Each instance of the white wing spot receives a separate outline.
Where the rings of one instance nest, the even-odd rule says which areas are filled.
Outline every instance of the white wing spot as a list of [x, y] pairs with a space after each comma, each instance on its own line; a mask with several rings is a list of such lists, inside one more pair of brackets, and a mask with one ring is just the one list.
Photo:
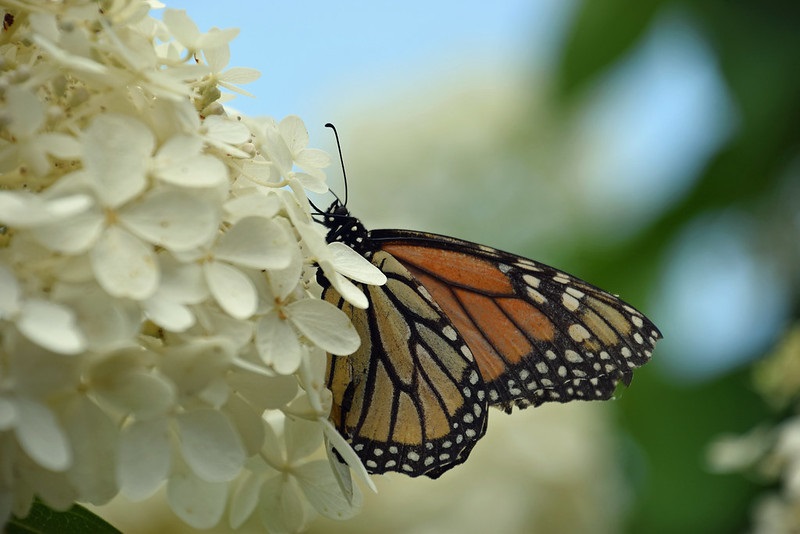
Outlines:
[[527, 293], [529, 298], [538, 304], [543, 304], [547, 302], [547, 298], [535, 289], [531, 288], [532, 287], [527, 287]]
[[477, 434], [475, 430], [470, 428], [465, 431], [465, 434], [468, 438], [473, 439], [476, 435]]
[[541, 282], [540, 279], [532, 275], [528, 274], [524, 274], [523, 277], [523, 281], [533, 288], [537, 288], [539, 287]]
[[448, 440], [442, 443], [442, 447], [445, 448], [449, 448], [452, 446], [452, 442]]
[[519, 378], [524, 381], [525, 380], [529, 377], [530, 373], [527, 369], [522, 369], [519, 373]]
[[387, 469], [391, 468], [397, 465], [397, 462], [394, 460], [388, 460], [384, 465]]
[[419, 454], [414, 451], [411, 451], [407, 453], [407, 458], [412, 461], [416, 462], [419, 461], [420, 456], [419, 455]]
[[511, 267], [509, 265], [501, 263], [498, 263], [497, 267], [502, 272], [500, 273], [506, 274], [511, 271]]
[[445, 337], [450, 340], [453, 341], [457, 339], [458, 335], [456, 331], [452, 326], [448, 325], [447, 325], [442, 328], [442, 332]]
[[561, 367], [560, 365], [557, 371], [559, 376], [562, 377], [562, 378], [567, 376], [567, 369], [566, 367], [562, 365]]
[[423, 463], [424, 463], [425, 466], [429, 466], [435, 461], [434, 457], [430, 456], [429, 456], [425, 458]]
[[643, 344], [643, 338], [640, 333], [636, 332], [633, 337], [637, 344]]
[[541, 379], [541, 384], [545, 387], [550, 387], [554, 384], [553, 383], [551, 380], [544, 378], [546, 379]]
[[582, 363], [584, 360], [578, 352], [570, 350], [565, 351], [565, 356], [568, 361], [572, 363]]
[[555, 276], [552, 279], [554, 282], [562, 284], [568, 284], [570, 281], [568, 277], [567, 277], [563, 274], [560, 273]]
[[622, 347], [621, 352], [621, 353], [625, 358], [629, 358], [632, 354], [629, 348], [627, 347]]
[[374, 448], [373, 451], [374, 456], [378, 457], [382, 455], [383, 454], [383, 450], [379, 448]]
[[582, 325], [577, 323], [571, 325], [568, 329], [568, 333], [573, 340], [577, 342], [582, 342], [590, 338], [591, 336], [590, 332]]
[[562, 293], [562, 303], [566, 309], [573, 312], [577, 310], [580, 306], [579, 301], [573, 296], [566, 293]]
[[541, 374], [546, 374], [549, 370], [549, 368], [545, 362], [537, 362], [536, 367], [537, 371]]
[[[473, 356], [470, 350], [466, 345], [462, 345], [461, 350], [462, 354], [471, 361], [473, 361]], [[476, 382], [472, 382], [473, 384]]]
[[585, 294], [581, 291], [573, 287], [567, 287], [565, 291], [576, 298], [580, 299], [581, 298], [585, 296]]
[[631, 321], [636, 327], [641, 328], [643, 325], [643, 321], [641, 317], [637, 315], [632, 315], [631, 317]]
[[550, 360], [555, 360], [557, 357], [555, 353], [551, 350], [548, 350], [546, 353], [546, 357]]
[[600, 357], [602, 360], [606, 360], [611, 359], [610, 355], [605, 351], [601, 351], [600, 353]]
[[473, 385], [477, 384], [479, 380], [479, 376], [475, 370], [472, 370], [469, 378], [469, 382]]
[[367, 460], [365, 463], [366, 466], [372, 468], [377, 468], [377, 463], [373, 460]]

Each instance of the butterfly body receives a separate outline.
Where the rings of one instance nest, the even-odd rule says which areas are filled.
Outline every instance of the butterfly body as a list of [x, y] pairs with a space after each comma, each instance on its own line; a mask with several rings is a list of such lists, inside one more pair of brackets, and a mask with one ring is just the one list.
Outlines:
[[370, 232], [336, 200], [324, 214], [328, 242], [341, 241], [372, 262], [388, 277], [385, 286], [360, 285], [370, 304], [366, 310], [348, 305], [320, 273], [324, 299], [340, 307], [351, 319], [363, 342], [352, 356], [329, 356], [327, 383], [333, 394], [332, 421], [353, 447], [371, 473], [398, 471], [413, 476], [437, 477], [465, 460], [486, 429], [488, 406], [506, 410], [574, 400], [601, 400], [610, 398], [619, 383], [629, 384], [633, 369], [647, 362], [660, 333], [644, 315], [614, 296], [568, 274], [535, 261], [456, 238], [406, 230], [375, 230]]

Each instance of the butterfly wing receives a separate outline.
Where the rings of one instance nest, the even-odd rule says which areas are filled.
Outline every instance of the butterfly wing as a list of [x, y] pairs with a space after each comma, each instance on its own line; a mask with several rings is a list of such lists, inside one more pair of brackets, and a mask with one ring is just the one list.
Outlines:
[[481, 245], [444, 236], [404, 230], [377, 230], [370, 233], [370, 242], [397, 259], [430, 294], [470, 348], [486, 386], [489, 404], [510, 411], [513, 405], [522, 408], [550, 401], [601, 400], [610, 398], [620, 382], [629, 384], [633, 369], [647, 362], [661, 333], [643, 314], [617, 297], [579, 279], [546, 265]]
[[368, 310], [355, 308], [344, 301], [334, 288], [324, 283], [323, 298], [339, 307], [350, 317], [362, 340], [360, 348], [353, 355], [342, 357], [329, 355], [327, 384], [333, 395], [332, 419], [339, 432], [348, 439], [370, 473], [397, 471], [413, 476], [425, 475], [434, 478], [464, 461], [486, 428], [487, 400], [483, 382], [468, 345], [426, 290], [399, 262], [386, 252], [376, 252], [370, 260], [386, 274], [388, 281], [384, 286], [361, 286], [369, 301]]

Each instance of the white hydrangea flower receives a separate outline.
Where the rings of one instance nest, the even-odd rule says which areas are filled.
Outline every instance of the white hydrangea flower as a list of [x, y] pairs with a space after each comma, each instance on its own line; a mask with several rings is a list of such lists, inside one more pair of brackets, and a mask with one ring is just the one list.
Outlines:
[[157, 2], [126, 0], [99, 3], [70, 0], [54, 3], [6, 3], [0, 69], [0, 523], [27, 514], [35, 496], [54, 509], [64, 510], [77, 501], [102, 505], [120, 494], [139, 501], [166, 487], [166, 498], [176, 515], [193, 528], [212, 528], [227, 514], [235, 527], [254, 514], [272, 531], [297, 531], [318, 514], [345, 519], [358, 511], [361, 497], [346, 467], [324, 458], [323, 441], [334, 447], [365, 477], [355, 454], [327, 420], [332, 398], [324, 383], [325, 353], [350, 354], [359, 346], [358, 335], [341, 310], [319, 299], [314, 277], [317, 265], [353, 305], [366, 306], [365, 296], [350, 280], [381, 284], [386, 279], [367, 261], [338, 244], [328, 245], [311, 217], [306, 191], [325, 192], [326, 153], [309, 147], [308, 134], [300, 118], [258, 119], [229, 114], [222, 105], [219, 88], [247, 95], [238, 85], [257, 79], [258, 71], [229, 65], [229, 43], [239, 30], [200, 31], [184, 11], [166, 10], [161, 21], [148, 15]]

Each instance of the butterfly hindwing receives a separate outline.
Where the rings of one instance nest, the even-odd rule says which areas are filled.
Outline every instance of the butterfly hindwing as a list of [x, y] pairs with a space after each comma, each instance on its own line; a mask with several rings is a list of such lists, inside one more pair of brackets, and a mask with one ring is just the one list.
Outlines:
[[396, 259], [386, 252], [377, 252], [369, 259], [385, 273], [388, 280], [385, 286], [362, 286], [370, 304], [366, 311], [346, 304], [333, 287], [325, 284], [322, 298], [340, 307], [350, 317], [362, 340], [360, 348], [353, 355], [342, 357], [330, 355], [327, 382], [333, 394], [332, 419], [337, 428], [348, 440], [371, 473], [399, 471], [412, 476], [424, 475], [435, 478], [466, 459], [473, 446], [486, 430], [487, 399], [483, 381], [466, 342], [427, 291]]
[[647, 363], [660, 333], [645, 316], [618, 298], [590, 284], [544, 264], [477, 244], [444, 236], [403, 230], [377, 230], [370, 233], [370, 239], [380, 250], [391, 253], [430, 293], [471, 349], [486, 386], [489, 403], [509, 411], [512, 406], [525, 407], [550, 401], [599, 400], [611, 398], [619, 382], [629, 383], [633, 369]]

